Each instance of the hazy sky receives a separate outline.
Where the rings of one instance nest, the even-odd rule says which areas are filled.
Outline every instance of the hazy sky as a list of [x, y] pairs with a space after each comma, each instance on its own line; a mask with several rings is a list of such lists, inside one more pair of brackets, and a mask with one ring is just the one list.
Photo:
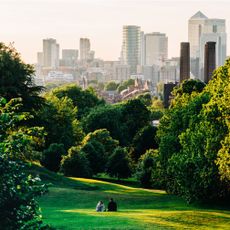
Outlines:
[[[91, 41], [91, 49], [96, 51], [96, 56], [108, 60], [117, 60], [120, 54], [122, 39], [122, 25], [139, 25], [145, 33], [156, 32], [166, 33], [169, 41], [169, 57], [175, 56], [179, 56], [179, 47], [181, 41], [188, 41], [188, 19], [198, 11], [202, 11], [208, 18], [221, 18], [226, 19], [227, 34], [230, 29], [230, 0], [0, 0], [0, 20], [1, 24], [0, 31], [0, 41], [5, 43], [14, 42], [16, 49], [21, 53], [22, 57], [26, 62], [31, 63], [36, 62], [36, 53], [42, 50], [42, 39], [47, 38], [55, 38], [60, 45], [61, 50], [69, 48], [79, 49], [79, 41], [80, 37], [88, 37]], [[227, 53], [230, 54], [229, 47]]]

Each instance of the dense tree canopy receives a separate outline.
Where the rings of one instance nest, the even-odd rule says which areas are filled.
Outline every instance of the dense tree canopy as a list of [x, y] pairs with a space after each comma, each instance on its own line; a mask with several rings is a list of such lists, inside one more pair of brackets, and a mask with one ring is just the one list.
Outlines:
[[6, 100], [1, 98], [0, 101], [0, 128], [1, 126], [0, 135], [0, 188], [0, 223], [1, 229], [7, 229], [11, 230], [18, 229], [42, 229], [42, 222], [39, 207], [36, 198], [48, 190], [45, 185], [41, 185], [39, 177], [35, 178], [27, 173], [25, 173], [25, 163], [20, 159], [24, 159], [28, 155], [26, 151], [31, 151], [35, 139], [36, 129], [30, 128], [31, 129], [21, 128], [17, 125], [29, 115], [18, 111], [20, 107], [20, 100], [12, 100], [6, 104]]
[[100, 105], [104, 105], [105, 104], [104, 100], [98, 98], [93, 89], [89, 88], [85, 90], [82, 89], [78, 86], [74, 84], [69, 84], [71, 85], [66, 85], [56, 88], [51, 91], [51, 95], [53, 95], [60, 99], [66, 97], [72, 100], [73, 105], [78, 108], [77, 117], [79, 119], [80, 119], [87, 114], [90, 110], [92, 108], [96, 107]]
[[5, 98], [8, 101], [13, 98], [22, 98], [23, 110], [30, 110], [33, 108], [37, 108], [41, 105], [43, 101], [39, 94], [43, 88], [34, 84], [33, 77], [34, 73], [34, 69], [32, 65], [26, 64], [22, 61], [19, 54], [11, 45], [7, 46], [0, 42], [0, 96]]
[[90, 112], [87, 117], [83, 118], [83, 126], [86, 133], [95, 131], [95, 130], [104, 128], [108, 130], [113, 138], [119, 140], [119, 142], [122, 146], [126, 146], [131, 144], [133, 138], [138, 131], [142, 128], [150, 123], [150, 112], [144, 104], [138, 99], [132, 99], [125, 102], [118, 104], [113, 105], [109, 105], [98, 107]]
[[227, 94], [230, 82], [229, 71], [230, 63], [228, 60], [225, 65], [214, 72], [213, 78], [203, 90], [203, 84], [198, 81], [191, 80], [184, 82], [181, 87], [174, 92], [174, 99], [168, 112], [167, 111], [161, 120], [158, 135], [160, 142], [159, 146], [160, 158], [165, 186], [168, 191], [185, 197], [189, 201], [200, 200], [220, 199], [227, 198], [230, 193], [229, 168], [228, 164], [229, 160], [228, 146], [227, 142], [229, 134], [229, 106], [230, 100]]
[[117, 88], [119, 84], [115, 83], [117, 82], [112, 81], [110, 82], [108, 82], [105, 86], [105, 90], [108, 91], [113, 91], [117, 90]]
[[46, 98], [46, 104], [38, 111], [37, 116], [40, 119], [37, 119], [37, 123], [44, 128], [47, 134], [45, 137], [46, 142], [44, 147], [48, 148], [52, 143], [56, 143], [63, 144], [65, 149], [68, 150], [71, 146], [79, 144], [82, 141], [83, 135], [79, 122], [76, 118], [77, 116], [77, 108], [73, 104], [72, 100], [66, 97], [60, 98], [60, 99], [54, 96], [49, 96], [49, 94]]

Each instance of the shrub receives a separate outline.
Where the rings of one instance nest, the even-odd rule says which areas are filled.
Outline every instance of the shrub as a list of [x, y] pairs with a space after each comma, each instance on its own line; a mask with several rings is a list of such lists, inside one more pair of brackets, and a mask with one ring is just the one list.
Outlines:
[[161, 178], [160, 174], [159, 163], [159, 155], [157, 150], [151, 150], [153, 149], [149, 150], [145, 153], [145, 154], [141, 156], [138, 162], [136, 174], [137, 178], [140, 183], [142, 187], [147, 188], [157, 187], [159, 188], [161, 187], [161, 183], [160, 178]]
[[84, 152], [80, 151], [79, 147], [71, 147], [68, 151], [68, 155], [63, 157], [62, 161], [61, 162], [61, 171], [67, 176], [84, 177], [88, 178], [92, 176], [92, 171], [89, 166], [89, 162]]
[[43, 153], [41, 161], [41, 164], [48, 169], [55, 172], [59, 171], [60, 167], [60, 163], [62, 158], [62, 154], [63, 156], [65, 152], [64, 146], [65, 145], [61, 144], [54, 143], [50, 145], [48, 149], [44, 150]]
[[125, 148], [117, 147], [114, 151], [112, 155], [109, 157], [107, 165], [107, 172], [110, 176], [118, 178], [118, 180], [121, 178], [127, 178], [131, 176], [131, 165], [129, 157], [128, 159], [128, 154]]
[[42, 225], [41, 214], [39, 208], [38, 203], [35, 198], [43, 194], [47, 191], [47, 187], [45, 185], [41, 186], [39, 178], [35, 178], [23, 172], [24, 168], [23, 163], [13, 161], [1, 154], [0, 159], [0, 217], [1, 215], [0, 222], [1, 229], [13, 230], [18, 229], [24, 230], [41, 229]]

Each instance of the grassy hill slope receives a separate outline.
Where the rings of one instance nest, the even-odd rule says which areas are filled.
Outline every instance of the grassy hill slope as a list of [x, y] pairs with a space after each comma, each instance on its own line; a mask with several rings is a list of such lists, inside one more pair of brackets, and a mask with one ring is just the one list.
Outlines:
[[[53, 183], [48, 194], [44, 196], [40, 199], [40, 205], [42, 209], [43, 219], [45, 223], [49, 224], [58, 229], [68, 230], [81, 229], [159, 229], [230, 229], [230, 211], [219, 208], [196, 207], [191, 205], [187, 205], [182, 199], [167, 194], [163, 191], [159, 190], [150, 190], [135, 188], [103, 181], [78, 178], [67, 178], [48, 172], [44, 169], [39, 169], [39, 173], [45, 181]], [[97, 213], [95, 207], [98, 201], [103, 200], [106, 204], [111, 196], [118, 202], [118, 212], [113, 213], [109, 212]]]

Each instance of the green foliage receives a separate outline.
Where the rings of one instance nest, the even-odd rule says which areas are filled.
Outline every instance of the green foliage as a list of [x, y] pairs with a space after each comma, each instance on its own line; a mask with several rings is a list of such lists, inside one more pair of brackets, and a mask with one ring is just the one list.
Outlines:
[[47, 190], [46, 186], [40, 184], [40, 179], [36, 177], [35, 178], [30, 175], [25, 174], [24, 172], [23, 164], [15, 161], [12, 161], [8, 158], [3, 157], [5, 156], [0, 156], [0, 188], [1, 186], [0, 195], [0, 223], [1, 229], [7, 229], [11, 230], [18, 229], [25, 229], [23, 230], [32, 229], [42, 229], [42, 223], [41, 216], [38, 204], [35, 198], [45, 193]]
[[134, 138], [132, 143], [133, 149], [131, 153], [131, 156], [134, 161], [137, 162], [141, 155], [142, 155], [149, 149], [157, 149], [158, 147], [158, 145], [155, 139], [157, 128], [149, 125], [144, 127], [139, 131], [138, 131]]
[[113, 138], [119, 140], [119, 142], [122, 146], [126, 146], [130, 144], [132, 140], [136, 133], [143, 127], [150, 123], [150, 112], [142, 102], [138, 99], [133, 99], [120, 104], [110, 105], [99, 107], [89, 113], [89, 115], [82, 120], [83, 128], [86, 133], [95, 131], [95, 130], [104, 128], [108, 130]]
[[124, 122], [123, 124], [121, 120], [122, 116], [122, 106], [120, 105], [108, 105], [104, 106], [98, 107], [91, 111], [88, 116], [83, 119], [82, 122], [83, 128], [86, 134], [87, 133], [92, 132], [99, 129], [107, 129], [112, 137], [113, 138], [118, 140], [121, 145], [125, 145], [127, 138], [127, 134], [125, 131], [125, 127]]
[[166, 188], [169, 192], [180, 195], [185, 198], [188, 202], [226, 199], [230, 196], [229, 163], [228, 143], [229, 127], [229, 87], [230, 83], [229, 74], [229, 70], [230, 62], [228, 61], [225, 65], [214, 72], [213, 78], [201, 92], [204, 84], [197, 81], [190, 80], [183, 83], [182, 86], [174, 91], [174, 99], [168, 112], [167, 111], [161, 120], [158, 135], [160, 142], [159, 146], [160, 156], [160, 160]]
[[68, 155], [63, 157], [62, 161], [61, 162], [61, 170], [66, 176], [85, 177], [91, 177], [92, 175], [92, 171], [91, 171], [89, 162], [84, 152], [80, 151], [80, 148], [78, 147], [71, 147], [68, 151]]
[[115, 83], [117, 82], [112, 81], [110, 82], [108, 82], [105, 86], [105, 90], [108, 91], [113, 91], [117, 90], [117, 88], [119, 84]]
[[44, 150], [42, 155], [41, 164], [48, 169], [55, 172], [59, 171], [60, 167], [60, 163], [62, 159], [62, 156], [65, 155], [65, 151], [64, 146], [65, 145], [61, 144], [54, 143], [50, 145], [49, 148]]
[[105, 166], [107, 162], [109, 157], [115, 148], [118, 146], [119, 142], [116, 140], [112, 139], [108, 130], [104, 129], [100, 129], [93, 132], [88, 133], [86, 137], [84, 139], [83, 138], [81, 151], [85, 152], [90, 164], [90, 168], [92, 169], [94, 175], [101, 172], [105, 172]]
[[137, 178], [140, 183], [142, 187], [146, 188], [150, 188], [154, 187], [155, 188], [160, 187], [160, 177], [161, 172], [160, 168], [159, 155], [157, 150], [149, 149], [151, 150], [146, 151], [146, 153], [141, 156], [138, 162], [136, 173]]
[[152, 97], [150, 93], [148, 91], [147, 93], [141, 94], [137, 96], [137, 100], [138, 99], [147, 107], [151, 106], [152, 102]]
[[84, 135], [77, 119], [76, 120], [77, 112], [77, 108], [73, 105], [72, 100], [66, 97], [60, 98], [60, 99], [54, 96], [46, 96], [46, 104], [42, 108], [37, 114], [38, 119], [39, 117], [38, 124], [41, 126], [43, 126], [47, 134], [45, 138], [46, 149], [53, 143], [63, 144], [66, 151], [68, 149], [73, 145], [77, 145], [81, 142]]
[[105, 129], [101, 129], [97, 130], [93, 131], [95, 132], [88, 133], [86, 137], [82, 140], [83, 145], [88, 142], [94, 141], [98, 142], [103, 145], [105, 152], [106, 156], [108, 157], [113, 150], [118, 146], [119, 142], [111, 137], [109, 131]]
[[119, 93], [124, 90], [128, 88], [130, 86], [134, 86], [135, 84], [135, 80], [133, 79], [128, 79], [127, 81], [123, 81], [122, 84], [121, 82], [117, 89]]
[[74, 84], [69, 84], [71, 85], [67, 85], [56, 88], [52, 90], [51, 94], [55, 96], [60, 99], [67, 97], [67, 98], [71, 99], [73, 104], [78, 110], [77, 114], [77, 118], [80, 119], [84, 116], [89, 113], [90, 109], [94, 108], [100, 105], [104, 105], [105, 104], [104, 100], [98, 98], [93, 89], [91, 88], [85, 89], [87, 90], [82, 90], [81, 88]]
[[33, 81], [34, 69], [32, 65], [25, 64], [21, 59], [19, 54], [11, 45], [7, 46], [0, 42], [0, 96], [6, 98], [7, 102], [8, 101], [13, 98], [22, 98], [22, 102], [23, 106], [21, 109], [25, 111], [31, 111], [32, 108], [38, 108], [43, 102], [42, 98], [38, 96], [44, 87], [36, 86]]
[[107, 158], [106, 159], [105, 153], [105, 149], [103, 145], [99, 142], [95, 140], [92, 140], [87, 142], [82, 146], [81, 151], [85, 153], [85, 155], [89, 162], [89, 167], [92, 171], [92, 174], [95, 175], [97, 174], [105, 171], [105, 166]]
[[18, 127], [18, 123], [26, 119], [29, 114], [21, 113], [16, 112], [20, 109], [20, 100], [14, 99], [7, 103], [6, 100], [1, 98], [0, 101], [0, 128], [1, 126], [0, 135], [0, 188], [1, 186], [0, 195], [0, 225], [2, 229], [7, 229], [11, 230], [18, 229], [43, 229], [40, 212], [38, 204], [35, 198], [43, 194], [47, 189], [45, 185], [41, 185], [38, 178], [24, 173], [24, 163], [18, 160], [22, 158], [24, 159], [28, 156], [27, 151], [31, 151], [32, 149], [31, 145], [35, 143], [36, 138], [35, 134], [37, 129], [30, 128], [27, 129]]
[[117, 147], [109, 158], [107, 164], [107, 172], [111, 177], [115, 177], [119, 179], [122, 178], [127, 178], [131, 176], [131, 168], [130, 159], [128, 158], [128, 154], [126, 149], [125, 148]]
[[146, 107], [141, 101], [140, 99], [131, 99], [133, 100], [128, 100], [127, 102], [123, 104], [122, 113], [122, 121], [125, 125], [126, 127], [126, 131], [128, 134], [128, 142], [131, 142], [136, 133], [142, 128], [150, 123], [150, 112]]
[[38, 127], [34, 127], [28, 128], [20, 125], [24, 122], [32, 117], [29, 113], [19, 112], [21, 108], [22, 104], [21, 105], [22, 100], [20, 98], [16, 99], [11, 99], [7, 104], [6, 99], [0, 98], [0, 125], [1, 129], [0, 130], [0, 152], [7, 152], [7, 155], [12, 159], [17, 159], [28, 160], [35, 159], [39, 156], [36, 156], [36, 147], [40, 146], [44, 143], [43, 134], [44, 136], [43, 128]]

